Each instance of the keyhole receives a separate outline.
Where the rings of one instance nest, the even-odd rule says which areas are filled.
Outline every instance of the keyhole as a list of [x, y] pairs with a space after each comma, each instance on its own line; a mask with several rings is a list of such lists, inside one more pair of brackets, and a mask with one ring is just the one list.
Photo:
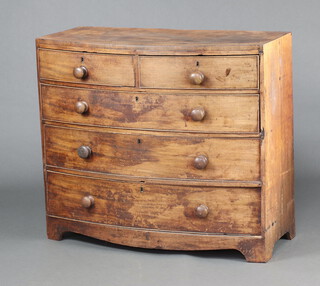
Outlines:
[[141, 143], [141, 139], [137, 139], [137, 143], [140, 144]]
[[136, 102], [140, 101], [139, 100], [139, 97], [137, 95], [135, 98]]
[[84, 58], [82, 56], [81, 58], [81, 62], [84, 62]]
[[196, 61], [196, 66], [199, 66], [199, 61]]
[[143, 187], [140, 187], [140, 192], [143, 193], [144, 191]]

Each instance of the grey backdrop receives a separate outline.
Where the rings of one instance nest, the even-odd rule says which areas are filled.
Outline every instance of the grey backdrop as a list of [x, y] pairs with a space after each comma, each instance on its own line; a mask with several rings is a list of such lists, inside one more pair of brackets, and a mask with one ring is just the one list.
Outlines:
[[[51, 1], [1, 0], [0, 5], [0, 85], [1, 89], [0, 114], [0, 260], [0, 285], [97, 285], [186, 285], [203, 284], [228, 285], [233, 282], [242, 285], [311, 285], [320, 285], [320, 244], [316, 241], [320, 233], [319, 189], [320, 157], [319, 147], [320, 66], [319, 55], [320, 39], [319, 0], [298, 1], [288, 0], [283, 1], [277, 0], [260, 1], [256, 0], [201, 0], [179, 1], [159, 0], [155, 1], [95, 0], [55, 0]], [[40, 135], [36, 75], [35, 47], [34, 39], [39, 36], [82, 25], [125, 27], [150, 27], [186, 29], [275, 30], [293, 31], [295, 137], [296, 203], [297, 237], [292, 241], [281, 240], [277, 243], [272, 260], [267, 264], [245, 264], [243, 257], [235, 251], [218, 251], [187, 253], [141, 250], [111, 245], [92, 239], [75, 236], [60, 242], [46, 240], [43, 185], [42, 178]]]

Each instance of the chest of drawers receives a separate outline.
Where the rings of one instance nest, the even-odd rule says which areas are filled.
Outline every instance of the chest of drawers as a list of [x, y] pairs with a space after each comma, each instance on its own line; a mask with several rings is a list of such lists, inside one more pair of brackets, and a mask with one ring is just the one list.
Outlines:
[[238, 249], [250, 262], [267, 262], [271, 257], [275, 242], [284, 235], [291, 240], [295, 234], [293, 188], [293, 133], [291, 55], [291, 33], [276, 32], [213, 31], [80, 27], [36, 39], [40, 110], [46, 199], [47, 233], [50, 239], [60, 240], [65, 232], [74, 232], [115, 243], [137, 247], [178, 250]]

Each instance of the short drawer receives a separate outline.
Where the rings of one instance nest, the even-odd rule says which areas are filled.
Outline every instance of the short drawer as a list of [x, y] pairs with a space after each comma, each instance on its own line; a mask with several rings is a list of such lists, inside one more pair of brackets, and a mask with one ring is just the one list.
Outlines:
[[45, 130], [46, 162], [49, 165], [73, 169], [108, 173], [142, 177], [189, 179], [234, 180], [259, 180], [260, 169], [259, 164], [259, 152], [260, 140], [256, 138], [219, 138], [202, 135], [183, 136], [179, 135], [156, 135], [148, 133], [128, 132], [113, 132], [93, 131], [74, 128], [64, 128], [46, 125]]
[[80, 89], [42, 85], [41, 91], [43, 118], [49, 120], [73, 123], [124, 128], [166, 130], [192, 131], [197, 132], [258, 132], [259, 104], [259, 98], [257, 94], [250, 95], [214, 94], [209, 95], [179, 94], [134, 93], [110, 91], [100, 91], [92, 89]]
[[173, 56], [144, 56], [140, 57], [140, 86], [146, 88], [192, 89], [258, 89], [259, 85], [258, 73], [259, 59], [255, 54], [248, 56]]
[[168, 185], [164, 186], [150, 183], [146, 184], [101, 180], [47, 172], [47, 208], [48, 214], [78, 220], [122, 226], [175, 231], [183, 231], [231, 234], [260, 234], [260, 215], [261, 207], [260, 190], [256, 188], [238, 188], [188, 187]]
[[126, 55], [115, 55], [91, 53], [71, 52], [67, 52], [52, 50], [39, 49], [39, 75], [40, 79], [76, 83], [82, 83], [98, 85], [117, 86], [135, 86], [134, 75], [133, 60], [132, 56]]

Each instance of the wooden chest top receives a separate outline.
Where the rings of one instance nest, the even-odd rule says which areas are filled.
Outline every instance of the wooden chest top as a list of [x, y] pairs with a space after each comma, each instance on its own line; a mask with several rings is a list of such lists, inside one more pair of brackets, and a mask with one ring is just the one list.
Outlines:
[[156, 29], [130, 28], [85, 27], [79, 27], [72, 29], [38, 38], [37, 41], [38, 47], [43, 48], [71, 50], [93, 52], [119, 53], [122, 54], [135, 54], [158, 55], [162, 54], [189, 55], [239, 54], [257, 54], [262, 48], [263, 44], [274, 40], [286, 34], [286, 32], [237, 31], [192, 30]]

